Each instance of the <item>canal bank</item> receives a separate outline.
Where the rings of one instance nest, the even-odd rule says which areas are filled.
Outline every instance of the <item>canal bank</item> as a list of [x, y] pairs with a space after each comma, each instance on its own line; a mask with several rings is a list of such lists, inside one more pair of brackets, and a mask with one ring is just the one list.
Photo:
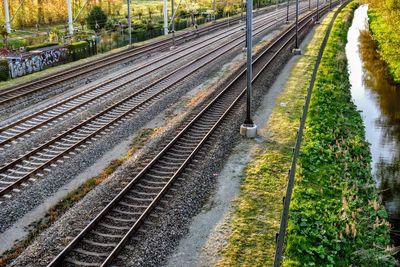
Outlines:
[[322, 58], [313, 90], [302, 144], [292, 201], [290, 207], [284, 266], [366, 266], [371, 267], [394, 266], [395, 262], [389, 243], [389, 226], [385, 209], [380, 203], [376, 186], [371, 170], [371, 155], [368, 144], [365, 139], [365, 131], [361, 116], [351, 98], [350, 84], [348, 72], [348, 62], [354, 59], [346, 59], [345, 49], [348, 32], [353, 20], [353, 14], [358, 4], [352, 3], [340, 13], [335, 22]]
[[383, 61], [378, 53], [376, 44], [369, 31], [368, 18], [368, 6], [364, 5], [359, 8], [355, 13], [353, 24], [349, 32], [348, 43], [346, 47], [346, 53], [348, 58], [353, 58], [349, 62], [348, 66], [351, 85], [351, 91], [353, 100], [357, 107], [361, 112], [366, 131], [366, 138], [370, 145], [372, 160], [371, 164], [376, 184], [385, 207], [388, 213], [388, 219], [391, 226], [391, 236], [394, 246], [400, 246], [400, 107], [399, 103], [400, 99], [400, 86], [395, 84], [388, 71], [387, 64]]

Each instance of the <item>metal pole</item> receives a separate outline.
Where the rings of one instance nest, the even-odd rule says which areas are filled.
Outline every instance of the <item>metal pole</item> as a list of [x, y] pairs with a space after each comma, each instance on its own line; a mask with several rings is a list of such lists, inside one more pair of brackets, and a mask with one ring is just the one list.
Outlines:
[[331, 1], [329, 3], [329, 7], [331, 11], [332, 9], [332, 0], [328, 0]]
[[247, 84], [247, 110], [246, 119], [244, 123], [245, 124], [249, 125], [253, 125], [253, 122], [251, 116], [251, 111], [252, 89], [252, 18], [253, 0], [247, 0], [246, 13], [246, 23], [247, 27], [246, 31], [247, 41], [247, 68], [246, 72]]
[[73, 35], [74, 30], [73, 25], [73, 17], [72, 4], [72, 0], [68, 0], [68, 24], [69, 34], [72, 35]]
[[171, 7], [172, 23], [171, 28], [173, 34], [175, 31], [175, 13], [174, 4], [174, 0], [171, 0]]
[[298, 49], [299, 48], [298, 43], [298, 23], [299, 7], [299, 0], [296, 0], [296, 40], [295, 49]]
[[215, 24], [216, 20], [216, 0], [213, 0], [213, 21]]
[[175, 13], [174, 4], [174, 0], [171, 0], [171, 8], [172, 20], [171, 27], [172, 35], [173, 47], [175, 47]]
[[168, 35], [168, 21], [167, 6], [167, 0], [164, 0], [163, 8], [164, 24], [164, 34], [167, 35]]
[[286, 18], [286, 22], [289, 22], [289, 10], [290, 0], [288, 0], [287, 3], [287, 12], [286, 16], [287, 14]]
[[319, 0], [317, 0], [317, 22], [319, 22]]
[[132, 44], [132, 39], [131, 22], [131, 0], [127, 0], [128, 12], [128, 28], [129, 42], [129, 46], [133, 45]]
[[311, 0], [309, 0], [309, 10], [311, 10]]
[[5, 24], [7, 33], [11, 33], [10, 17], [9, 13], [9, 9], [8, 0], [4, 0], [4, 4], [5, 16]]

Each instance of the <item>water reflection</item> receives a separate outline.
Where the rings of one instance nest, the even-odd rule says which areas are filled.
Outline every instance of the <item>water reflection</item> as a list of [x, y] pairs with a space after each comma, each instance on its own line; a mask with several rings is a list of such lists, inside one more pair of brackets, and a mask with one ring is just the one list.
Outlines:
[[380, 60], [375, 44], [368, 31], [368, 27], [367, 6], [361, 6], [356, 11], [352, 26], [349, 31], [346, 52], [349, 64], [350, 81], [352, 85], [352, 96], [357, 108], [362, 111], [362, 115], [366, 129], [366, 137], [371, 146], [373, 173], [380, 191], [386, 208], [389, 213], [389, 220], [393, 227], [392, 235], [395, 245], [400, 245], [400, 230], [400, 117], [400, 86], [394, 83], [388, 73], [386, 64]]

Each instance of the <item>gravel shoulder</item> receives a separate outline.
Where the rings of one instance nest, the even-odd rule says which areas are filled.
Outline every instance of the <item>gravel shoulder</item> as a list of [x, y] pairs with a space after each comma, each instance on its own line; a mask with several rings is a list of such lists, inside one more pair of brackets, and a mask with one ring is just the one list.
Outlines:
[[[248, 164], [257, 157], [265, 143], [268, 142], [268, 121], [275, 103], [277, 96], [280, 95], [294, 67], [300, 58], [300, 56], [293, 56], [285, 66], [267, 93], [263, 96], [260, 107], [256, 111], [254, 115], [254, 121], [258, 127], [257, 131], [258, 135], [256, 139], [252, 140], [243, 139], [233, 148], [220, 173], [216, 173], [216, 188], [202, 210], [200, 214], [196, 215], [190, 225], [188, 234], [180, 241], [179, 245], [170, 257], [166, 266], [170, 267], [179, 266], [213, 266], [219, 261], [221, 252], [228, 242], [227, 238], [232, 231], [230, 227], [235, 200], [239, 197], [240, 191], [240, 187], [242, 180], [245, 175], [245, 170]], [[314, 30], [312, 30], [301, 44], [302, 50], [307, 45], [314, 34]]]

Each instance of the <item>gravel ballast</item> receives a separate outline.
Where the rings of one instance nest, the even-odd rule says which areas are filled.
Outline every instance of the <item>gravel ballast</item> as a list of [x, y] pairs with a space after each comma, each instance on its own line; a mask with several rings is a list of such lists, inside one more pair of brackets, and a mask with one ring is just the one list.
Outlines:
[[[129, 245], [117, 261], [123, 259], [126, 266], [158, 265], [164, 262], [167, 257], [177, 245], [178, 241], [187, 231], [191, 218], [198, 213], [215, 186], [215, 174], [220, 170], [224, 161], [230, 150], [239, 139], [238, 130], [244, 116], [244, 107], [242, 106], [228, 116], [225, 121], [212, 136], [209, 143], [202, 149], [193, 164], [197, 164], [195, 169], [189, 166], [188, 170], [171, 190], [169, 194], [173, 195], [173, 200], [163, 207], [155, 211], [158, 217], [150, 217], [151, 226], [146, 224], [143, 230]], [[49, 262], [61, 249], [60, 245], [65, 244], [70, 240], [70, 236], [76, 235], [79, 229], [83, 228], [112, 197], [114, 192], [122, 187], [127, 177], [132, 177], [138, 157], [130, 160], [104, 183], [88, 194], [86, 198], [70, 210], [54, 225], [37, 238], [36, 242], [30, 246], [11, 266], [28, 266], [33, 263], [37, 266], [42, 266]], [[282, 57], [273, 64], [274, 69], [267, 70], [266, 74], [254, 83], [255, 91], [256, 106], [273, 81], [279, 70], [291, 55], [291, 51], [287, 50]], [[143, 151], [142, 155], [150, 156], [157, 152], [158, 144], [166, 142], [178, 128], [171, 127], [148, 145]], [[195, 113], [204, 103], [195, 108], [191, 113]], [[220, 82], [216, 87], [223, 87]]]

